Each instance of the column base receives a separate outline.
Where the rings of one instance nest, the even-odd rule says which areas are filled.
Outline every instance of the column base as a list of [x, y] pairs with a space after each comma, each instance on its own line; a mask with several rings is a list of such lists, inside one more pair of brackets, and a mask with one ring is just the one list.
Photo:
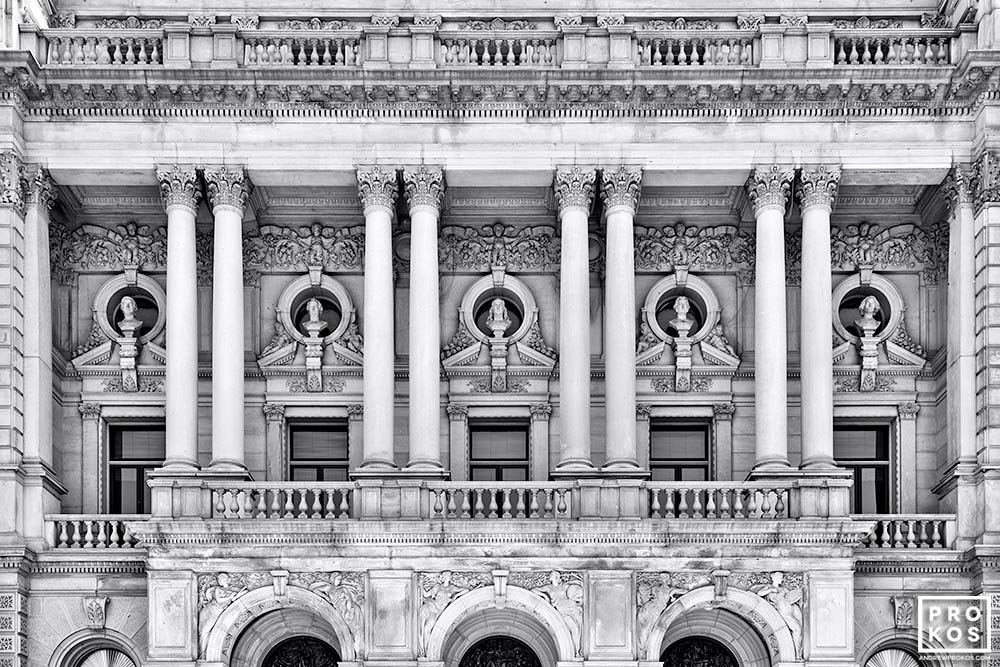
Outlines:
[[381, 459], [370, 459], [362, 462], [361, 466], [354, 472], [369, 472], [373, 473], [381, 471], [385, 472], [398, 471], [399, 469], [394, 461]]
[[767, 478], [776, 473], [780, 475], [786, 475], [796, 472], [796, 469], [792, 467], [787, 459], [781, 458], [757, 461], [746, 478], [751, 481], [763, 478]]
[[587, 459], [578, 458], [576, 459], [567, 459], [559, 462], [550, 475], [557, 478], [588, 476], [595, 476], [599, 474], [599, 470], [595, 467], [593, 463]]
[[813, 471], [820, 470], [838, 470], [836, 463], [832, 457], [815, 457], [813, 458], [804, 460], [800, 466], [800, 469]]
[[429, 460], [415, 460], [409, 462], [401, 472], [427, 477], [438, 478], [445, 478], [449, 476], [448, 472], [440, 462]]
[[619, 478], [647, 478], [649, 475], [649, 471], [643, 469], [635, 459], [615, 459], [607, 462], [600, 470], [602, 475]]
[[233, 460], [220, 459], [211, 461], [209, 468], [204, 471], [213, 474], [223, 476], [228, 476], [250, 480], [252, 476], [246, 466], [241, 462]]
[[166, 459], [163, 463], [161, 467], [154, 472], [162, 476], [182, 475], [194, 473], [200, 470], [200, 466], [194, 461], [186, 459]]

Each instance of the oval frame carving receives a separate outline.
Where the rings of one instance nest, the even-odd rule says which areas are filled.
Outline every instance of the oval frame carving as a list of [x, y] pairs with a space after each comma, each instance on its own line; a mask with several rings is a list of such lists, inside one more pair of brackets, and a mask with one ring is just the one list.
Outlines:
[[902, 322], [903, 315], [905, 311], [905, 302], [895, 285], [888, 279], [878, 274], [873, 273], [867, 281], [863, 280], [861, 272], [849, 276], [836, 285], [832, 294], [832, 323], [834, 330], [843, 340], [855, 343], [860, 342], [860, 338], [848, 332], [840, 320], [839, 307], [845, 296], [851, 291], [858, 288], [868, 287], [882, 294], [889, 303], [891, 311], [889, 315], [889, 320], [880, 333], [875, 336], [876, 340], [881, 343], [891, 338]]
[[166, 320], [166, 292], [154, 279], [140, 273], [136, 275], [135, 283], [130, 282], [124, 274], [112, 277], [103, 284], [95, 296], [93, 304], [93, 309], [99, 328], [109, 340], [115, 341], [122, 337], [108, 319], [107, 312], [113, 296], [122, 289], [135, 288], [141, 289], [150, 295], [156, 303], [158, 312], [157, 320], [146, 334], [138, 337], [139, 344], [145, 344], [157, 338], [164, 331]]
[[719, 321], [721, 316], [721, 307], [718, 299], [710, 285], [703, 279], [689, 273], [683, 285], [679, 284], [675, 273], [661, 279], [652, 286], [647, 294], [642, 310], [642, 317], [651, 330], [659, 339], [668, 343], [673, 343], [674, 338], [667, 333], [660, 325], [656, 317], [657, 308], [663, 296], [672, 290], [682, 288], [695, 293], [702, 299], [706, 308], [705, 319], [700, 329], [689, 336], [693, 343], [699, 342], [708, 336]]
[[291, 281], [284, 289], [279, 297], [276, 309], [276, 317], [291, 338], [301, 344], [305, 344], [306, 338], [298, 329], [292, 320], [290, 309], [297, 298], [305, 291], [322, 292], [331, 297], [340, 305], [341, 319], [336, 329], [322, 338], [323, 346], [338, 339], [345, 333], [355, 316], [355, 312], [352, 300], [346, 288], [337, 280], [327, 275], [320, 276], [319, 284], [314, 283], [310, 275], [306, 274]]
[[514, 294], [521, 302], [523, 313], [522, 321], [520, 327], [508, 337], [508, 343], [514, 343], [527, 336], [534, 322], [537, 321], [538, 311], [535, 299], [530, 289], [524, 282], [513, 276], [504, 274], [501, 284], [497, 284], [492, 275], [486, 275], [474, 282], [466, 291], [462, 299], [460, 307], [460, 316], [466, 328], [472, 336], [481, 342], [487, 342], [491, 339], [477, 327], [475, 320], [475, 306], [480, 297], [489, 292], [498, 289], [506, 290]]

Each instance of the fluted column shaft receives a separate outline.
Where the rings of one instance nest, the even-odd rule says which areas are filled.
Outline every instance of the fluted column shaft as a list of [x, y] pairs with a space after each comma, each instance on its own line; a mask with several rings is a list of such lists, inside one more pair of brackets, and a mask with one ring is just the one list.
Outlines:
[[835, 466], [833, 455], [833, 367], [831, 349], [832, 289], [830, 238], [830, 217], [840, 177], [840, 170], [836, 167], [805, 168], [802, 173], [799, 194], [802, 218], [802, 253], [800, 350], [802, 446], [802, 468]]
[[572, 472], [582, 470], [592, 470], [590, 428], [591, 377], [590, 310], [590, 285], [588, 219], [593, 198], [596, 173], [593, 169], [559, 169], [556, 174], [555, 193], [558, 201], [561, 232], [559, 354], [560, 430], [560, 459], [556, 469], [560, 472]]
[[440, 386], [440, 328], [438, 238], [440, 202], [444, 190], [442, 170], [438, 167], [423, 167], [413, 170], [403, 170], [405, 193], [410, 215], [409, 356], [409, 456], [408, 469], [433, 471], [442, 470], [440, 438], [441, 423]]
[[197, 469], [198, 406], [198, 308], [195, 216], [200, 193], [195, 167], [175, 165], [158, 169], [157, 173], [167, 217], [167, 243], [166, 364], [166, 449], [165, 468], [181, 470]]
[[641, 169], [622, 167], [604, 173], [601, 192], [605, 208], [606, 228], [605, 318], [606, 461], [603, 469], [610, 472], [638, 470], [636, 423], [635, 341], [636, 337], [634, 232], [633, 220], [638, 203], [642, 174]]
[[364, 323], [365, 346], [363, 368], [363, 468], [386, 469], [395, 468], [393, 448], [394, 388], [394, 340], [392, 242], [392, 222], [397, 191], [396, 172], [373, 167], [358, 170], [359, 193], [364, 208], [365, 226]]
[[54, 201], [54, 189], [48, 175], [38, 166], [28, 170], [25, 185], [25, 261], [24, 357], [24, 460], [39, 460], [49, 465], [53, 463], [52, 346], [52, 314], [48, 226], [50, 209]]
[[787, 468], [787, 350], [784, 230], [784, 214], [793, 171], [787, 168], [772, 166], [754, 169], [747, 191], [754, 206], [756, 222], [755, 301], [755, 418], [756, 454], [755, 471]]
[[212, 424], [213, 459], [211, 464], [214, 469], [240, 471], [245, 470], [244, 425], [244, 304], [242, 226], [248, 186], [243, 168], [221, 168], [204, 171], [208, 193], [214, 216], [212, 367], [212, 397], [213, 401]]

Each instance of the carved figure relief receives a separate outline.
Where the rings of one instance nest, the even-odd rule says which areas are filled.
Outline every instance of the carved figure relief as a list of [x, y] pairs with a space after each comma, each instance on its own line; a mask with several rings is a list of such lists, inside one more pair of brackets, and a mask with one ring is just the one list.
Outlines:
[[289, 575], [289, 585], [308, 589], [324, 597], [342, 616], [358, 641], [361, 625], [364, 616], [363, 612], [365, 599], [364, 586], [364, 575], [360, 572], [294, 572]]
[[779, 571], [768, 573], [734, 573], [731, 578], [731, 585], [751, 592], [769, 601], [783, 618], [788, 625], [797, 654], [802, 654], [802, 629], [803, 613], [802, 613], [804, 582], [802, 573], [787, 573]]
[[427, 641], [438, 617], [450, 603], [459, 597], [477, 588], [493, 585], [493, 577], [487, 573], [443, 571], [439, 573], [418, 573], [418, 583], [420, 599], [418, 616], [419, 630], [419, 647], [420, 655], [426, 655]]
[[582, 655], [582, 641], [584, 585], [582, 572], [553, 570], [547, 573], [534, 573], [512, 572], [509, 577], [509, 585], [521, 587], [540, 595], [563, 617], [572, 636], [577, 656]]
[[512, 272], [551, 271], [559, 267], [560, 255], [559, 240], [554, 227], [542, 226], [517, 228], [500, 222], [478, 228], [455, 226], [443, 227], [439, 241], [439, 264], [444, 271], [484, 272], [498, 267]]
[[252, 590], [271, 584], [271, 575], [267, 573], [230, 573], [222, 572], [214, 575], [199, 575], [198, 580], [199, 602], [199, 624], [200, 650], [204, 651], [209, 634], [222, 612], [236, 600]]
[[703, 586], [711, 585], [712, 581], [709, 574], [656, 572], [638, 572], [636, 576], [637, 625], [636, 630], [640, 651], [646, 650], [649, 633], [656, 621], [668, 607], [672, 603], [678, 598], [691, 590]]
[[243, 240], [244, 266], [265, 271], [304, 271], [314, 266], [328, 272], [341, 271], [362, 271], [364, 264], [364, 226], [335, 227], [314, 223], [296, 229], [271, 225], [262, 225], [258, 233], [245, 235]]

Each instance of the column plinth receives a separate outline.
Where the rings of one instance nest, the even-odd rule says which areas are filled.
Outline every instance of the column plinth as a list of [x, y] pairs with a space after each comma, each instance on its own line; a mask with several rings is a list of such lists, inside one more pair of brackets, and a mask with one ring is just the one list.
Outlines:
[[576, 167], [556, 170], [555, 194], [558, 201], [561, 232], [559, 358], [560, 453], [556, 473], [563, 474], [593, 473], [595, 469], [591, 459], [590, 414], [591, 391], [590, 286], [588, 220], [594, 193], [596, 170]]
[[405, 470], [439, 476], [444, 470], [441, 460], [440, 345], [440, 310], [438, 246], [438, 230], [441, 198], [444, 192], [443, 173], [440, 167], [424, 167], [403, 171], [404, 193], [409, 206], [411, 230], [410, 242], [409, 327], [409, 460]]

